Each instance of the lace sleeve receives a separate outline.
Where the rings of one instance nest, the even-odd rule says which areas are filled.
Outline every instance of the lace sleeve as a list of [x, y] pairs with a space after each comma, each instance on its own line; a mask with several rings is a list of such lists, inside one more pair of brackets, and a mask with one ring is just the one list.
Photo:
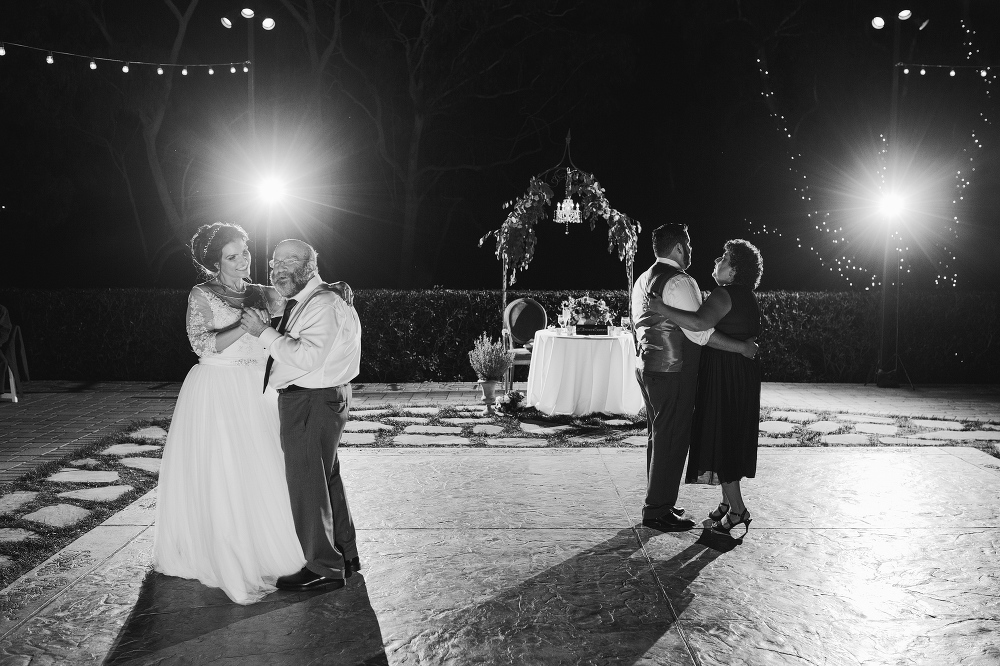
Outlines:
[[200, 357], [216, 354], [216, 331], [212, 328], [214, 317], [209, 301], [202, 289], [194, 287], [189, 295], [186, 322], [187, 333], [192, 350]]

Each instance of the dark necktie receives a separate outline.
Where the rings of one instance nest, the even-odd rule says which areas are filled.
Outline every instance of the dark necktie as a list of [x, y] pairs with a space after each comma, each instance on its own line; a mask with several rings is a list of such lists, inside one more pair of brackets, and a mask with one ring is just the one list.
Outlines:
[[[286, 304], [282, 317], [276, 329], [279, 334], [284, 334], [287, 327], [291, 311], [298, 301], [293, 299], [289, 299]], [[263, 389], [265, 392], [268, 385], [269, 376], [274, 360], [273, 356], [269, 356], [266, 363]]]

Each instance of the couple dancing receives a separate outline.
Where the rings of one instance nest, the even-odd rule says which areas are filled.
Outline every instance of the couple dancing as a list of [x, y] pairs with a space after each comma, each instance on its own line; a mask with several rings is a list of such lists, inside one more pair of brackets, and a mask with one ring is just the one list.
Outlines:
[[[153, 567], [161, 573], [192, 579], [223, 590], [235, 603], [251, 604], [275, 589], [343, 588], [344, 579], [360, 569], [354, 526], [341, 478], [337, 450], [348, 415], [351, 381], [360, 371], [361, 331], [350, 288], [344, 283], [329, 285], [319, 280], [316, 250], [300, 240], [284, 240], [274, 248], [270, 287], [247, 283], [251, 259], [245, 231], [238, 225], [219, 223], [201, 226], [191, 241], [192, 260], [207, 281], [193, 287], [188, 298], [187, 333], [200, 362], [190, 370], [180, 390], [163, 456], [158, 495]], [[273, 329], [267, 322], [278, 315], [282, 319]]]
[[676, 503], [686, 457], [688, 461], [686, 483], [721, 484], [722, 501], [709, 515], [713, 530], [727, 534], [739, 524], [747, 530], [752, 518], [743, 501], [739, 480], [755, 477], [761, 384], [759, 365], [754, 359], [757, 349], [755, 340], [760, 330], [760, 312], [754, 292], [762, 274], [762, 258], [756, 247], [741, 238], [725, 242], [724, 254], [715, 260], [713, 276], [718, 285], [704, 301], [695, 280], [684, 272], [691, 264], [692, 246], [686, 225], [666, 224], [653, 231], [653, 248], [657, 261], [636, 280], [631, 296], [631, 313], [637, 344], [637, 376], [645, 403], [648, 431], [647, 458], [647, 493], [642, 511], [643, 525], [663, 531], [689, 530], [696, 525]]

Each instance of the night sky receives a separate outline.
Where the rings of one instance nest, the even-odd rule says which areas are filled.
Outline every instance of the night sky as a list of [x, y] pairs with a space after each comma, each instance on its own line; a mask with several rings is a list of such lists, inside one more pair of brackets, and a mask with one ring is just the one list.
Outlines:
[[[1000, 219], [1000, 134], [997, 130], [1000, 6], [995, 0], [905, 3], [801, 0], [760, 3], [651, 0], [437, 0], [430, 18], [416, 1], [197, 0], [181, 41], [176, 32], [190, 1], [135, 0], [6, 0], [0, 7], [0, 146], [0, 222], [6, 282], [12, 286], [189, 286], [197, 279], [182, 246], [200, 224], [221, 220], [243, 223], [257, 244], [297, 236], [317, 246], [322, 276], [365, 287], [500, 288], [500, 265], [479, 238], [504, 221], [503, 204], [525, 193], [529, 177], [560, 164], [567, 130], [572, 132], [571, 162], [599, 179], [612, 206], [642, 223], [636, 272], [652, 262], [649, 231], [665, 222], [689, 223], [694, 243], [693, 275], [708, 289], [712, 261], [727, 238], [746, 237], [760, 247], [766, 259], [762, 289], [864, 289], [877, 283], [883, 261], [884, 219], [876, 211], [882, 180], [892, 178], [907, 199], [891, 247], [900, 246], [905, 289], [994, 289]], [[549, 221], [539, 224], [537, 254], [514, 288], [621, 289], [626, 285], [623, 264], [607, 251], [606, 229], [564, 228]], [[905, 7], [914, 17], [899, 24], [899, 63], [948, 66], [899, 72], [895, 153], [882, 154], [891, 114], [894, 15]], [[272, 207], [256, 198], [256, 182], [271, 174], [285, 179], [288, 197]], [[254, 122], [249, 122], [247, 74], [228, 68], [248, 59], [247, 30], [253, 25]], [[408, 220], [414, 224], [409, 256], [402, 253]], [[870, 26], [874, 15], [887, 17], [883, 31]], [[253, 23], [238, 16], [242, 7], [255, 9]], [[263, 18], [274, 18], [275, 30], [262, 30]]]

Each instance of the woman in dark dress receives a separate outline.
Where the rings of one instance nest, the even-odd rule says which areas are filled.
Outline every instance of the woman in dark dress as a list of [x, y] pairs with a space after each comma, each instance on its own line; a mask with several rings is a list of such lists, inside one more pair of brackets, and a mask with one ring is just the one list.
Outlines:
[[[741, 478], [754, 478], [756, 471], [761, 382], [758, 360], [705, 346], [701, 352], [691, 447], [686, 478], [687, 483], [721, 484], [723, 497], [719, 507], [710, 513], [714, 530], [728, 534], [733, 527], [742, 524], [747, 530], [752, 519], [743, 502], [740, 486]], [[726, 242], [724, 255], [716, 259], [713, 274], [718, 286], [695, 313], [657, 304], [656, 310], [686, 329], [700, 331], [713, 328], [735, 339], [744, 340], [756, 337], [760, 331], [760, 313], [754, 290], [759, 284], [762, 271], [762, 258], [758, 249], [746, 240], [737, 239]]]

